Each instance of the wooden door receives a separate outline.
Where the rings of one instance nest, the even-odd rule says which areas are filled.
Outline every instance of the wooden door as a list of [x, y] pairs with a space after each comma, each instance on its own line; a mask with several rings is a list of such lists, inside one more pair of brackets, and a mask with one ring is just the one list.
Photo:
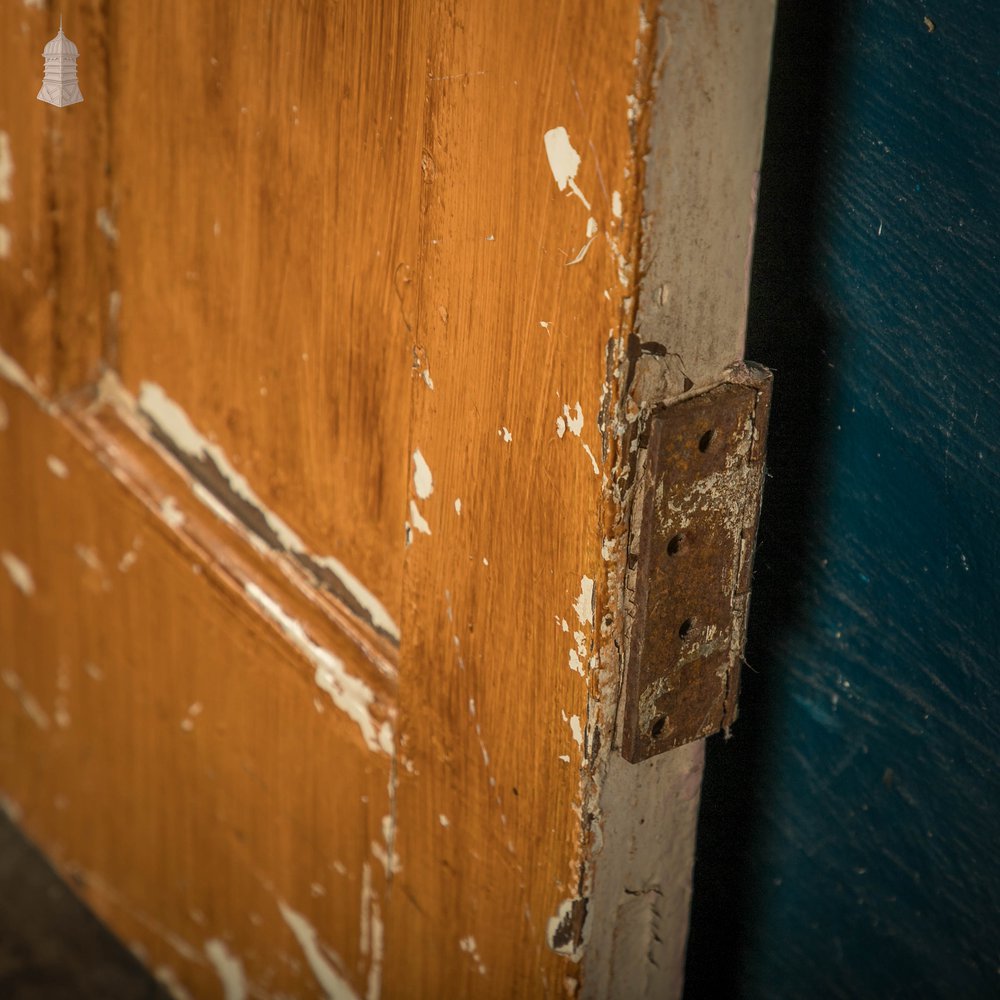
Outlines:
[[59, 109], [34, 100], [57, 13], [42, 2], [5, 4], [0, 16], [0, 559], [0, 781], [6, 809], [176, 996], [392, 996], [668, 995], [679, 991], [702, 745], [628, 765], [614, 746], [629, 492], [620, 488], [626, 434], [655, 401], [711, 379], [740, 353], [773, 5], [613, 0], [575, 6], [457, 2], [137, 3], [72, 0], [60, 12], [79, 53], [81, 104]]

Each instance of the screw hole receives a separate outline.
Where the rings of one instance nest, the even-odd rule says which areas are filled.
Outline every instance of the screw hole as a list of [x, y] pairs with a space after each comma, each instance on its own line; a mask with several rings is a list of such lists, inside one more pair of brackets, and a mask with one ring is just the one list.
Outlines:
[[683, 621], [679, 627], [678, 632], [679, 637], [682, 639], [686, 638], [693, 626], [693, 619], [688, 618]]
[[709, 429], [703, 433], [698, 442], [699, 451], [703, 453], [706, 452], [712, 443], [715, 435], [714, 429]]
[[676, 555], [681, 549], [685, 540], [685, 536], [682, 534], [677, 534], [670, 539], [667, 545], [667, 554], [670, 556]]
[[666, 716], [659, 716], [653, 723], [650, 729], [650, 735], [655, 738], [659, 736], [663, 730], [666, 720]]

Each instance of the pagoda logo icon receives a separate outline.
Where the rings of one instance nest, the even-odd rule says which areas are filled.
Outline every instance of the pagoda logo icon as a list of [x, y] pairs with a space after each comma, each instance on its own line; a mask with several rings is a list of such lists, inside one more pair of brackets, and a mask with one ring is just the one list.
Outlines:
[[45, 66], [43, 83], [36, 99], [58, 107], [63, 107], [84, 101], [77, 80], [76, 64], [79, 54], [77, 46], [64, 35], [61, 16], [58, 34], [45, 45], [43, 52]]

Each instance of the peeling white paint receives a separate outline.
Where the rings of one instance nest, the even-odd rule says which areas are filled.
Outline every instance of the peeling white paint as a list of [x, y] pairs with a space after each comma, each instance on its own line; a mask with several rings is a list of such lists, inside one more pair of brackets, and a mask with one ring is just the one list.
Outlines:
[[551, 331], [552, 323], [545, 321], [540, 321], [539, 326], [547, 331]]
[[578, 252], [575, 257], [567, 262], [566, 266], [572, 266], [578, 264], [584, 259], [590, 248], [595, 238], [591, 237]]
[[498, 436], [502, 437], [503, 441], [506, 443], [510, 443], [512, 439], [511, 433], [506, 426], [502, 426], [498, 431]]
[[1, 670], [0, 679], [17, 697], [24, 711], [39, 729], [46, 730], [50, 729], [50, 720], [48, 715], [34, 696], [24, 688], [21, 678], [11, 670]]
[[12, 245], [12, 235], [10, 229], [5, 225], [0, 225], [0, 259], [9, 259]]
[[562, 754], [564, 755], [559, 755], [559, 760], [565, 763], [570, 763], [570, 759], [569, 755]]
[[410, 500], [409, 508], [410, 510], [410, 523], [414, 529], [427, 535], [431, 535], [431, 530], [428, 523], [419, 510], [415, 501]]
[[450, 826], [450, 822], [447, 816], [443, 814], [439, 814], [439, 822], [442, 827], [446, 828]]
[[246, 976], [241, 961], [231, 953], [224, 942], [218, 938], [213, 938], [206, 942], [204, 948], [206, 955], [218, 974], [223, 986], [224, 1000], [246, 1000], [247, 994]]
[[61, 479], [66, 479], [69, 474], [68, 468], [62, 460], [55, 456], [49, 455], [46, 460], [47, 466], [52, 474]]
[[563, 409], [566, 425], [570, 432], [576, 436], [580, 436], [584, 425], [584, 416], [581, 405], [578, 401], [574, 407], [574, 411], [571, 412], [570, 407], [564, 403]]
[[593, 601], [594, 581], [585, 574], [581, 579], [581, 592], [574, 602], [574, 609], [581, 624], [593, 624]]
[[12, 187], [12, 180], [14, 172], [14, 165], [9, 134], [5, 131], [0, 130], [0, 202], [10, 202], [13, 196]]
[[566, 423], [563, 415], [556, 418], [557, 437], [561, 438], [565, 436], [566, 430]]
[[622, 197], [619, 191], [615, 190], [612, 193], [611, 203], [613, 216], [618, 219], [622, 219], [623, 215]]
[[581, 162], [581, 157], [571, 144], [567, 130], [561, 125], [546, 132], [543, 137], [548, 161], [554, 178], [560, 191], [565, 191], [568, 187], [590, 211], [591, 206], [576, 184], [576, 175]]
[[560, 903], [556, 915], [547, 920], [546, 937], [550, 948], [557, 953], [566, 955], [573, 961], [580, 961], [581, 951], [574, 948], [572, 943], [556, 944], [556, 938], [562, 928], [572, 917], [575, 899], [565, 899]]
[[422, 371], [421, 376], [425, 384], [430, 390], [434, 390], [434, 385], [433, 380], [430, 374], [429, 369], [426, 368]]
[[99, 229], [110, 243], [118, 243], [119, 233], [111, 212], [107, 207], [101, 206], [96, 210], [96, 223]]
[[261, 611], [275, 623], [290, 642], [303, 653], [315, 669], [314, 679], [317, 686], [328, 694], [335, 705], [356, 723], [369, 749], [381, 751], [391, 756], [394, 751], [392, 728], [387, 721], [377, 727], [370, 711], [375, 699], [373, 692], [362, 680], [348, 674], [341, 660], [309, 637], [300, 622], [288, 615], [278, 603], [254, 583], [250, 582], [245, 585], [245, 592]]
[[594, 217], [590, 217], [588, 220], [586, 230], [586, 236], [591, 239], [598, 234], [598, 223]]
[[167, 496], [160, 502], [160, 512], [165, 522], [172, 528], [176, 530], [184, 524], [186, 519], [184, 514], [179, 507], [176, 500], [171, 496]]
[[459, 941], [459, 946], [462, 951], [468, 953], [471, 957], [477, 968], [479, 974], [485, 976], [487, 970], [480, 957], [477, 944], [474, 937], [470, 935], [463, 938]]
[[192, 996], [181, 983], [173, 969], [167, 966], [159, 966], [152, 971], [154, 976], [172, 998], [172, 1000], [193, 1000]]
[[32, 596], [36, 590], [31, 569], [20, 559], [12, 553], [5, 551], [0, 554], [0, 559], [12, 582], [25, 596]]
[[[294, 530], [272, 511], [268, 510], [244, 478], [231, 465], [221, 449], [207, 441], [194, 426], [182, 408], [169, 398], [161, 387], [153, 383], [142, 382], [137, 406], [176, 447], [192, 458], [210, 461], [218, 470], [234, 493], [257, 510], [284, 549], [305, 556], [335, 575], [355, 600], [369, 615], [373, 625], [397, 641], [400, 637], [399, 628], [382, 603], [335, 557], [312, 554]], [[0, 355], [0, 376], [4, 373]]]
[[462, 507], [462, 503], [460, 498], [456, 498], [454, 502], [454, 508], [457, 515], [461, 516]]
[[90, 569], [95, 572], [104, 574], [104, 567], [95, 549], [91, 547], [80, 544], [74, 544], [74, 552], [79, 559]]
[[27, 374], [11, 356], [0, 350], [0, 378], [21, 389], [38, 402], [42, 402], [39, 391]]
[[569, 717], [569, 723], [574, 740], [581, 746], [583, 745], [583, 732], [580, 718], [576, 714]]
[[337, 967], [344, 967], [337, 953], [321, 942], [315, 929], [306, 918], [289, 907], [283, 901], [279, 901], [279, 908], [283, 918], [297, 940], [316, 980], [325, 993], [328, 1000], [358, 1000], [358, 996]]
[[415, 492], [420, 499], [428, 499], [433, 492], [433, 477], [430, 469], [422, 453], [418, 449], [413, 452], [414, 469], [413, 478]]
[[596, 475], [600, 475], [600, 469], [594, 455], [589, 446], [585, 443], [583, 443], [583, 448], [591, 460], [593, 470]]

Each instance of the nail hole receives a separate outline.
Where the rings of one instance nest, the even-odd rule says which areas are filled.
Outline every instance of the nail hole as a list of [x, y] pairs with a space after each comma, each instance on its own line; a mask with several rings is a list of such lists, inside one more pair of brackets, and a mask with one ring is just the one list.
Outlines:
[[683, 534], [677, 534], [670, 539], [667, 545], [667, 554], [670, 556], [676, 555], [682, 547], [685, 539]]
[[688, 635], [692, 628], [694, 619], [688, 618], [683, 621], [679, 627], [678, 632], [679, 637], [683, 639]]
[[650, 729], [651, 736], [655, 738], [660, 735], [665, 725], [666, 720], [666, 716], [659, 716], [653, 723]]
[[714, 429], [708, 429], [700, 438], [698, 444], [699, 450], [703, 453], [707, 451], [713, 440], [715, 433]]

